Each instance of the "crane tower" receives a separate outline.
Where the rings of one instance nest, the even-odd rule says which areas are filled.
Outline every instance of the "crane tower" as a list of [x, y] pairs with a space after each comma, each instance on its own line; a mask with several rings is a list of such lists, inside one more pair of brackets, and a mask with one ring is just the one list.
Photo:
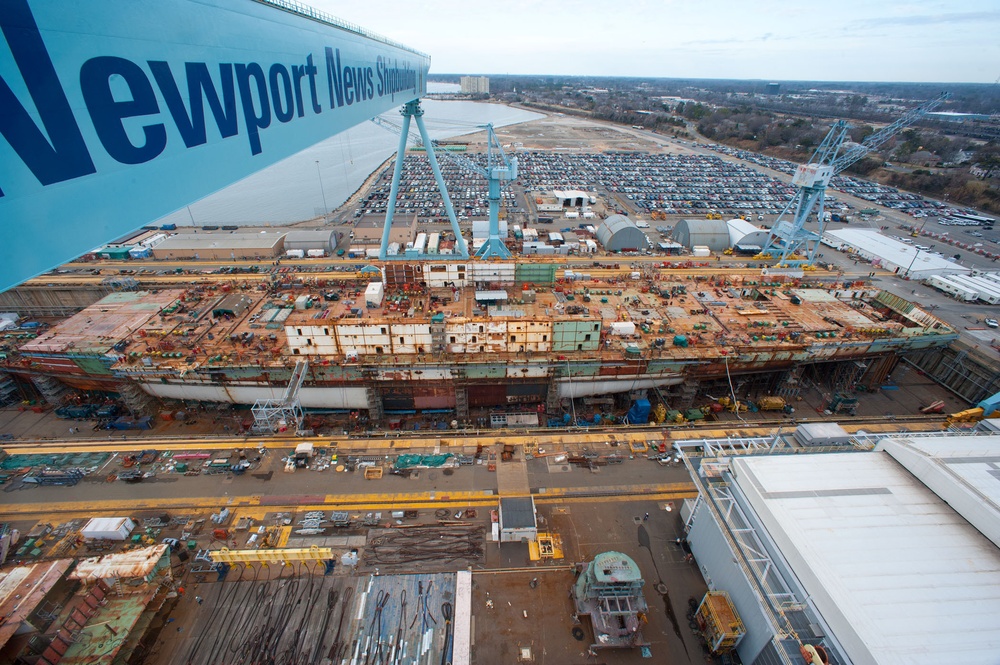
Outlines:
[[[762, 253], [771, 256], [779, 254], [779, 265], [802, 264], [812, 265], [825, 228], [824, 211], [825, 191], [832, 178], [886, 142], [904, 128], [914, 123], [918, 118], [940, 106], [950, 95], [946, 93], [908, 112], [892, 123], [869, 137], [863, 144], [852, 147], [842, 154], [838, 154], [846, 138], [849, 125], [843, 120], [836, 121], [807, 164], [798, 166], [791, 183], [799, 188], [797, 192], [779, 215]], [[805, 223], [815, 209], [819, 227], [816, 232], [805, 229]], [[791, 255], [803, 255], [804, 259], [788, 260]], [[792, 217], [791, 221], [784, 218], [789, 212]]]
[[435, 149], [436, 144], [430, 139], [422, 119], [423, 112], [417, 99], [404, 105], [400, 112], [403, 117], [402, 128], [377, 116], [372, 118], [373, 122], [400, 135], [379, 255], [382, 260], [394, 258], [388, 255], [388, 240], [395, 209], [411, 118], [416, 121], [420, 136], [419, 140], [413, 139], [414, 144], [423, 144], [456, 239], [456, 253], [462, 258], [469, 258], [448, 192], [438, 165], [437, 154], [486, 179], [488, 184], [488, 217], [489, 223], [488, 238], [475, 254], [480, 259], [499, 258], [504, 259], [513, 256], [500, 237], [499, 228], [499, 213], [502, 183], [517, 178], [517, 158], [506, 156], [491, 123], [479, 127], [487, 131], [486, 168], [466, 157], [442, 150], [438, 153]]

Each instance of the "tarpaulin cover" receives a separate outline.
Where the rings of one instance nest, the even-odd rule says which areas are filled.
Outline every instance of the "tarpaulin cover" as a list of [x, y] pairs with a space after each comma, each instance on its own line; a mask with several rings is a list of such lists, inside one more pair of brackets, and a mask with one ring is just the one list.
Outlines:
[[441, 467], [454, 455], [450, 454], [428, 455], [405, 454], [398, 457], [394, 465], [395, 468], [400, 469], [419, 467]]

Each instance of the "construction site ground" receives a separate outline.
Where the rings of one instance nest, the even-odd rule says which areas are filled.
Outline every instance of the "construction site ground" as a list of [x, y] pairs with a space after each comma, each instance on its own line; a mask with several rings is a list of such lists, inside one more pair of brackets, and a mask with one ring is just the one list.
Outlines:
[[[185, 591], [164, 618], [145, 662], [152, 664], [222, 662], [271, 627], [274, 617], [266, 612], [247, 614], [247, 598], [288, 599], [288, 624], [324, 637], [309, 646], [327, 652], [333, 647], [341, 613], [347, 612], [339, 646], [349, 650], [369, 632], [379, 589], [394, 597], [385, 608], [385, 627], [399, 625], [402, 591], [406, 588], [411, 621], [416, 603], [413, 588], [430, 575], [441, 579], [439, 589], [453, 584], [455, 570], [472, 570], [472, 652], [475, 663], [626, 663], [643, 661], [638, 650], [587, 652], [593, 637], [587, 618], [574, 619], [569, 594], [576, 568], [603, 551], [616, 550], [631, 556], [641, 568], [650, 610], [644, 632], [656, 660], [672, 663], [705, 663], [705, 653], [688, 618], [689, 599], [700, 599], [707, 587], [677, 538], [683, 537], [679, 506], [695, 493], [684, 466], [665, 466], [645, 459], [652, 448], [682, 439], [773, 435], [790, 432], [796, 423], [819, 420], [830, 395], [810, 383], [792, 413], [718, 413], [718, 421], [698, 426], [556, 430], [485, 430], [381, 433], [359, 437], [334, 427], [311, 439], [324, 456], [319, 468], [286, 473], [284, 460], [303, 439], [238, 436], [237, 417], [230, 411], [193, 411], [189, 423], [157, 420], [151, 431], [95, 432], [93, 423], [69, 421], [22, 406], [0, 410], [0, 432], [10, 436], [3, 444], [6, 453], [60, 455], [104, 452], [101, 469], [73, 487], [28, 487], [15, 480], [2, 486], [5, 520], [26, 534], [40, 522], [81, 525], [91, 515], [131, 515], [141, 521], [166, 516], [187, 522], [142, 531], [151, 541], [188, 536], [195, 543], [186, 561], [172, 559]], [[946, 413], [967, 408], [962, 401], [903, 363], [894, 371], [891, 383], [876, 392], [860, 394], [856, 419], [843, 414], [836, 419], [850, 430], [940, 429], [942, 419], [909, 422], [920, 407], [941, 399]], [[317, 564], [234, 569], [223, 583], [192, 558], [197, 549], [253, 548], [259, 526], [275, 529], [277, 547], [332, 547], [336, 557], [357, 548], [360, 559], [355, 567], [339, 565], [328, 578]], [[166, 470], [162, 457], [155, 477], [136, 484], [110, 480], [126, 455], [149, 448], [163, 452], [204, 451], [235, 458], [237, 448], [260, 460], [245, 474], [186, 475]], [[490, 537], [491, 515], [501, 496], [533, 495], [541, 529], [561, 537], [564, 559], [531, 561], [526, 543], [495, 543]], [[365, 555], [388, 537], [417, 527], [472, 530], [475, 534], [466, 558], [403, 562], [391, 565]], [[483, 444], [483, 460], [468, 467], [416, 469], [407, 478], [386, 473], [380, 480], [366, 480], [362, 471], [336, 471], [348, 455], [378, 459], [404, 452], [473, 454]], [[307, 511], [346, 510], [354, 522], [350, 528], [311, 535], [294, 534]], [[44, 557], [98, 554], [65, 538], [48, 542]], [[617, 457], [621, 462], [587, 468], [551, 455], [560, 452]], [[230, 511], [226, 540], [216, 539], [209, 516], [227, 507]], [[443, 631], [435, 627], [427, 654], [438, 662]], [[294, 640], [284, 639], [274, 648], [311, 657]], [[300, 599], [316, 598], [320, 611], [303, 614]], [[499, 460], [503, 444], [516, 445], [512, 461]], [[497, 452], [496, 472], [489, 470], [488, 451]], [[522, 447], [537, 448], [538, 456], [527, 460]], [[393, 517], [393, 511], [412, 511], [404, 520]], [[650, 546], [640, 545], [640, 530], [645, 530]], [[233, 617], [246, 619], [235, 629], [228, 623]], [[417, 638], [412, 632], [406, 642], [412, 650]], [[338, 595], [332, 610], [326, 611], [334, 591]], [[442, 595], [433, 613], [440, 620]], [[234, 529], [242, 519], [248, 528]]]
[[[588, 503], [556, 506], [544, 511], [546, 527], [563, 534], [567, 555], [563, 561], [530, 562], [526, 544], [485, 543], [485, 561], [473, 567], [472, 619], [472, 662], [481, 664], [529, 662], [554, 665], [645, 662], [638, 650], [587, 652], [594, 638], [586, 617], [575, 620], [569, 594], [575, 576], [573, 564], [587, 561], [600, 552], [612, 550], [626, 553], [637, 562], [646, 580], [645, 595], [650, 609], [643, 633], [658, 663], [705, 663], [705, 653], [687, 617], [690, 598], [700, 598], [707, 590], [694, 562], [685, 561], [685, 552], [675, 541], [682, 533], [677, 509], [667, 512], [664, 505], [646, 501], [597, 505]], [[273, 566], [231, 571], [227, 582], [217, 582], [214, 574], [188, 574], [185, 579], [185, 593], [177, 601], [149, 654], [147, 664], [227, 662], [230, 647], [238, 652], [269, 625], [267, 611], [249, 616], [248, 599], [260, 602], [274, 594], [278, 602], [289, 602], [289, 634], [301, 629], [307, 636], [298, 644], [286, 638], [280, 648], [317, 649], [328, 654], [338, 632], [347, 654], [356, 653], [369, 632], [378, 589], [390, 593], [383, 617], [383, 633], [394, 635], [400, 617], [402, 590], [407, 589], [407, 624], [419, 616], [418, 581], [436, 580], [429, 600], [435, 624], [429, 662], [439, 662], [442, 636], [442, 602], [453, 602], [454, 574], [406, 573], [375, 574], [375, 570], [338, 571], [326, 578], [318, 566], [304, 566], [297, 577], [293, 569]], [[320, 633], [331, 590], [339, 594], [326, 633]], [[311, 616], [304, 616], [302, 599], [313, 598], [318, 604]], [[638, 529], [648, 530], [651, 548], [639, 546]], [[408, 626], [404, 638], [411, 653], [414, 645], [413, 629]], [[531, 660], [522, 657], [525, 646], [530, 650]], [[342, 630], [338, 617], [347, 612]]]

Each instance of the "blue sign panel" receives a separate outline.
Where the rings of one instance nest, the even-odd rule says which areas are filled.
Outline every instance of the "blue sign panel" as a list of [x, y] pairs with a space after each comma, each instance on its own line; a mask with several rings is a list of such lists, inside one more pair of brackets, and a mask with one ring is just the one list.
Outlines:
[[285, 0], [1, 0], [0, 5], [0, 225], [0, 291], [114, 239], [324, 139], [424, 94], [430, 57]]

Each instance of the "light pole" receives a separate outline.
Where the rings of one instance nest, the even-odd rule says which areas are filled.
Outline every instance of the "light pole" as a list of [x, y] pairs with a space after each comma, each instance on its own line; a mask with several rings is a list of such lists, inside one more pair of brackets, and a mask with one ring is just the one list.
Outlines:
[[319, 160], [316, 160], [315, 162], [317, 170], [323, 203], [323, 215], [325, 221], [328, 210], [323, 183]]
[[915, 250], [915, 254], [908, 267], [906, 273], [906, 277], [909, 279], [911, 275], [912, 268], [915, 262], [921, 251], [922, 250], [914, 248]]

